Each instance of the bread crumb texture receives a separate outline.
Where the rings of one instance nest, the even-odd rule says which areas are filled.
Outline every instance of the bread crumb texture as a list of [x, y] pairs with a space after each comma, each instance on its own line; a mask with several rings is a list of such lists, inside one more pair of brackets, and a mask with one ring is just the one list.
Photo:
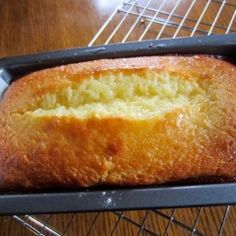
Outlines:
[[0, 190], [19, 189], [40, 189], [61, 187], [66, 188], [74, 188], [104, 184], [127, 185], [136, 185], [157, 184], [207, 176], [227, 178], [236, 178], [236, 71], [235, 66], [222, 60], [204, 56], [159, 56], [137, 58], [100, 60], [68, 65], [52, 68], [36, 72], [26, 76], [13, 83], [6, 92], [0, 102]]
[[56, 93], [48, 93], [42, 96], [41, 107], [31, 113], [36, 116], [72, 116], [80, 118], [85, 118], [97, 117], [101, 118], [108, 117], [127, 117], [140, 119], [144, 119], [156, 116], [162, 115], [173, 110], [190, 104], [191, 103], [203, 102], [208, 88], [208, 81], [202, 81], [200, 84], [196, 78], [186, 78], [166, 73], [156, 73], [150, 70], [140, 75], [134, 72], [128, 75], [112, 72], [101, 75], [97, 78], [90, 76], [85, 80], [80, 83], [74, 82], [71, 86], [64, 88]]

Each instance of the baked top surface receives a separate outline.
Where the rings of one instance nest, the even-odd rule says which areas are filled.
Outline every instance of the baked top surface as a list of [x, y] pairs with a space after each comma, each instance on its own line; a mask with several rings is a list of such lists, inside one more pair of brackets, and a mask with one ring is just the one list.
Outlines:
[[185, 57], [181, 56], [160, 56], [122, 59], [103, 60], [67, 65], [35, 72], [13, 83], [7, 91], [0, 103], [0, 188], [9, 188], [13, 187], [36, 188], [55, 186], [84, 186], [100, 184], [126, 184], [131, 185], [160, 183], [205, 175], [232, 177], [236, 175], [236, 97], [235, 66], [220, 60], [204, 56]]

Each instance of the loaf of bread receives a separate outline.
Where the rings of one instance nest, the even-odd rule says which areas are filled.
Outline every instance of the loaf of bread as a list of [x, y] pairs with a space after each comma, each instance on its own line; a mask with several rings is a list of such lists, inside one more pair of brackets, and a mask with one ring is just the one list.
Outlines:
[[74, 188], [98, 185], [140, 185], [157, 184], [207, 176], [227, 178], [234, 178], [236, 174], [236, 69], [234, 65], [222, 60], [204, 56], [155, 56], [147, 57], [120, 59], [107, 59], [68, 65], [47, 69], [30, 74], [14, 82], [7, 90], [0, 102], [0, 190], [19, 189]]

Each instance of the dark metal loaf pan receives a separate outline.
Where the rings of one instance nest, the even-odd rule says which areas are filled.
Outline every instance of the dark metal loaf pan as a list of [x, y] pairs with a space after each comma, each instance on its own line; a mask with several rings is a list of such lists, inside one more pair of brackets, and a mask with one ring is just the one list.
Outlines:
[[[90, 211], [130, 209], [157, 208], [178, 207], [208, 205], [231, 204], [236, 203], [236, 183], [220, 183], [188, 184], [184, 184], [159, 186], [137, 187], [112, 187], [108, 186], [70, 191], [60, 191], [41, 193], [13, 193], [0, 195], [0, 214], [42, 213], [51, 212], [67, 212]], [[235, 63], [236, 59], [236, 35], [223, 35], [221, 36], [208, 36], [202, 37], [147, 41], [122, 44], [115, 44], [104, 46], [74, 49], [30, 55], [7, 58], [0, 59], [0, 80], [7, 82], [8, 84], [26, 74], [41, 69], [65, 64], [104, 58], [112, 58], [167, 54], [208, 54], [217, 56], [221, 56], [225, 59]]]

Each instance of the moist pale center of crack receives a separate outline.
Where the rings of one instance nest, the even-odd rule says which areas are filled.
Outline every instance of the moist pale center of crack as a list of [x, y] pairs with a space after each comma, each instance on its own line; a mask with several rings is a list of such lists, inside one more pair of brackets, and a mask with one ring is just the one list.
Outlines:
[[98, 77], [90, 76], [84, 80], [78, 83], [74, 82], [68, 87], [62, 89], [54, 93], [49, 93], [42, 96], [40, 108], [27, 112], [34, 116], [55, 116], [62, 117], [62, 116], [83, 118], [96, 117], [117, 117], [144, 118], [162, 115], [177, 108], [183, 107], [191, 103], [195, 103], [202, 102], [206, 97], [207, 90], [209, 86], [209, 81], [203, 81], [199, 82], [197, 78], [189, 78], [179, 75], [179, 76], [168, 73], [161, 72], [159, 73], [151, 70], [141, 74], [135, 73], [131, 74], [108, 72]]

